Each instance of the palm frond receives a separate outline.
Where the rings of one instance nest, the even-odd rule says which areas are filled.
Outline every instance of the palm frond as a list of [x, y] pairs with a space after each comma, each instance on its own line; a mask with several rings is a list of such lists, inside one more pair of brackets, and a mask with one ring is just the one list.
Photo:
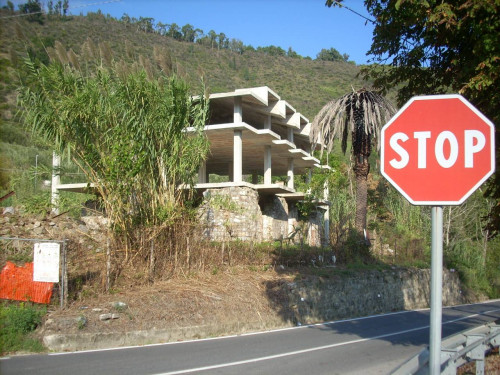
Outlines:
[[[396, 110], [390, 101], [373, 91], [362, 89], [345, 95], [329, 102], [320, 110], [313, 120], [310, 135], [310, 140], [314, 149], [320, 145], [321, 153], [326, 149], [327, 152], [331, 152], [335, 138], [341, 139], [342, 150], [345, 153], [347, 146], [348, 133], [354, 134], [357, 126], [362, 126], [364, 134], [371, 139], [377, 139], [377, 148], [380, 147], [379, 140], [381, 127], [392, 117]], [[358, 112], [362, 117], [362, 122], [355, 124]]]

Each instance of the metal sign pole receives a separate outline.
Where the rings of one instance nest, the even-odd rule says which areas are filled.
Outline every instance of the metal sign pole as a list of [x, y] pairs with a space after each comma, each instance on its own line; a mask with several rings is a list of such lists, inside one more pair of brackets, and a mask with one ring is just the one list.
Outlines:
[[441, 344], [442, 306], [442, 296], [443, 252], [443, 208], [440, 206], [433, 206], [431, 210], [432, 239], [431, 252], [431, 304], [430, 329], [429, 370], [431, 375], [437, 375], [441, 373]]

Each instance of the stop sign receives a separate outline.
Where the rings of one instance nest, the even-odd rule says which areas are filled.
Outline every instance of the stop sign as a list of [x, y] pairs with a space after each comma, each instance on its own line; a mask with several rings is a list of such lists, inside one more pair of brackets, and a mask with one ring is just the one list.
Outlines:
[[494, 125], [461, 95], [437, 95], [415, 97], [409, 100], [383, 128], [381, 132], [381, 174], [414, 205], [457, 205], [463, 203], [495, 170]]

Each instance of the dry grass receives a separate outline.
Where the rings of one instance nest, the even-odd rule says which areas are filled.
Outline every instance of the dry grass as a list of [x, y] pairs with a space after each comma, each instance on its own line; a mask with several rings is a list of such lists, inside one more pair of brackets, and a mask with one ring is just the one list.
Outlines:
[[[242, 266], [230, 267], [216, 273], [204, 272], [157, 281], [150, 285], [137, 285], [133, 279], [125, 278], [107, 294], [93, 292], [89, 288], [64, 309], [53, 312], [49, 317], [54, 319], [84, 315], [88, 322], [82, 332], [124, 332], [138, 330], [163, 329], [198, 326], [215, 326], [234, 327], [237, 332], [242, 325], [251, 325], [266, 328], [288, 324], [281, 319], [273, 306], [274, 302], [268, 298], [268, 285], [277, 280], [283, 282], [284, 276], [271, 269], [266, 271], [255, 271]], [[99, 321], [99, 315], [104, 313], [118, 313], [121, 318], [105, 322]], [[113, 308], [114, 302], [122, 302], [128, 305], [126, 309]], [[78, 332], [78, 326], [72, 325], [73, 332]]]

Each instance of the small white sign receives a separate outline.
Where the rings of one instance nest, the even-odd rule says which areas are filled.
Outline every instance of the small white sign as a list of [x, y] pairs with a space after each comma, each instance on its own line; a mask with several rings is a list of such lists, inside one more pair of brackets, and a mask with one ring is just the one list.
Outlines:
[[60, 243], [45, 242], [47, 243], [34, 243], [34, 258], [33, 281], [50, 282], [59, 282]]

